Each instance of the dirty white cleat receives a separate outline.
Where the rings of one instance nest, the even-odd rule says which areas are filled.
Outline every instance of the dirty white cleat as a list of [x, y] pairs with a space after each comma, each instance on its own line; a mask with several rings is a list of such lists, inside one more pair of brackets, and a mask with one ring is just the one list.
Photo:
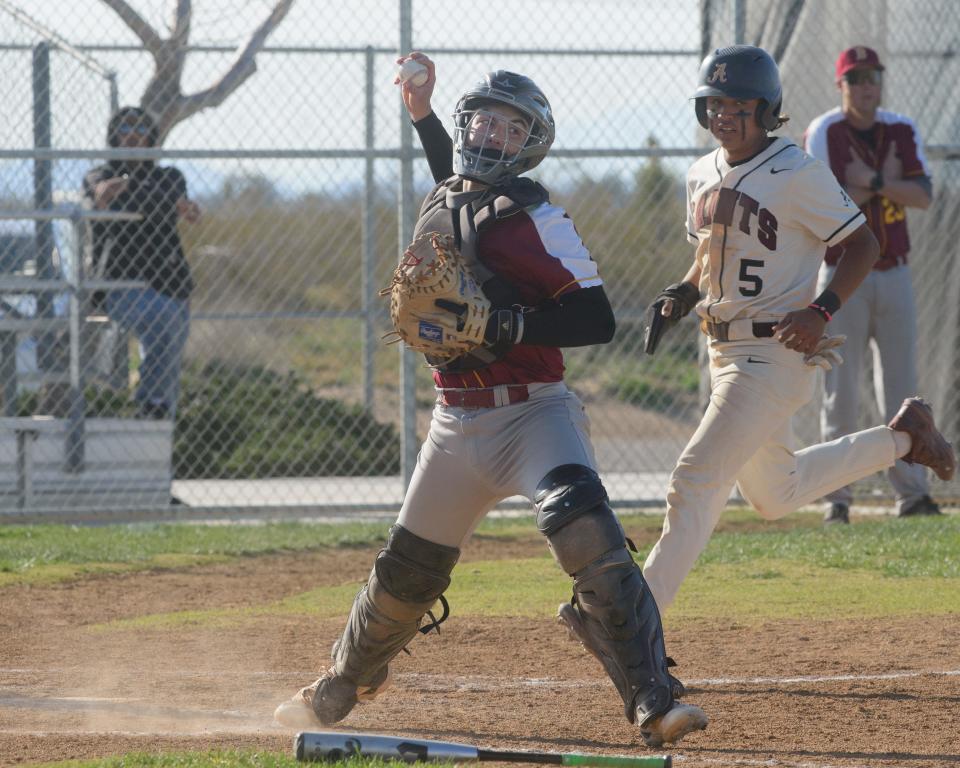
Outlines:
[[702, 709], [694, 705], [676, 702], [671, 709], [662, 715], [641, 726], [641, 735], [646, 745], [652, 747], [659, 747], [664, 744], [677, 742], [693, 731], [706, 729], [708, 722], [708, 718]]
[[313, 711], [312, 702], [312, 697], [320, 680], [302, 689], [290, 699], [280, 704], [274, 712], [274, 719], [276, 723], [282, 726], [299, 730], [314, 728], [321, 724]]
[[387, 667], [383, 668], [380, 682], [366, 686], [358, 687], [341, 676], [337, 675], [332, 667], [322, 673], [320, 677], [312, 684], [303, 688], [289, 700], [280, 704], [275, 711], [274, 716], [275, 721], [282, 726], [299, 729], [313, 728], [319, 725], [330, 725], [344, 719], [358, 702], [371, 701], [391, 685], [391, 677]]

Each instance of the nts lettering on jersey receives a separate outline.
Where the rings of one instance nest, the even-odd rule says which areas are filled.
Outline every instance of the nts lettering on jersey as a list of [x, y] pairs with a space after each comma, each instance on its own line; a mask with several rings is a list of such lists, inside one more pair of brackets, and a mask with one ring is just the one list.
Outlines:
[[767, 209], [760, 206], [759, 202], [746, 193], [727, 188], [720, 188], [700, 198], [696, 206], [695, 219], [697, 228], [701, 229], [709, 226], [714, 222], [728, 226], [737, 226], [745, 235], [751, 235], [755, 232], [760, 243], [770, 251], [776, 251], [778, 222], [774, 214]]

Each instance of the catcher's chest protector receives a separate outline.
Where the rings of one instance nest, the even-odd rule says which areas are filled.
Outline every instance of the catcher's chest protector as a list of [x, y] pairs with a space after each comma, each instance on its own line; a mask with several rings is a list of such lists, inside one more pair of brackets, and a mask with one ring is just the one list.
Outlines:
[[[414, 232], [414, 241], [422, 234], [429, 232], [452, 235], [465, 263], [470, 269], [494, 304], [500, 305], [505, 281], [492, 280], [496, 275], [479, 260], [477, 249], [480, 231], [497, 219], [505, 218], [533, 206], [548, 202], [549, 194], [543, 186], [527, 178], [513, 178], [494, 187], [473, 191], [461, 191], [462, 178], [454, 176], [435, 187], [423, 204]], [[486, 367], [499, 358], [479, 347], [476, 351], [462, 355], [447, 363], [428, 357], [430, 365], [444, 371], [462, 371]], [[517, 290], [510, 286], [509, 294]]]
[[547, 190], [539, 184], [528, 179], [512, 179], [509, 184], [481, 190], [464, 192], [458, 188], [462, 185], [461, 177], [454, 176], [435, 187], [423, 204], [414, 232], [414, 240], [425, 232], [436, 232], [453, 236], [457, 247], [471, 266], [477, 261], [476, 243], [479, 232], [493, 220], [510, 216], [526, 208], [549, 201]]

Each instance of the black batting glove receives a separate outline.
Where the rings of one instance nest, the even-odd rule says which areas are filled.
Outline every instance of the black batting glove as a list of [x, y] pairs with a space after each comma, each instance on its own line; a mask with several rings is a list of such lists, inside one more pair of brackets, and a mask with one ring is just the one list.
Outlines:
[[699, 289], [690, 282], [682, 282], [670, 285], [658, 294], [654, 303], [660, 310], [664, 304], [666, 299], [670, 299], [673, 303], [671, 312], [667, 319], [674, 323], [689, 314], [700, 299]]

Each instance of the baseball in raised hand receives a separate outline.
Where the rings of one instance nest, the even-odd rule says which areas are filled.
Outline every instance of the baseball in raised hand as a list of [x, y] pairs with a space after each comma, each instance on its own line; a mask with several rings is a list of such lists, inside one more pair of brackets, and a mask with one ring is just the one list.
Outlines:
[[399, 66], [394, 82], [401, 86], [401, 94], [405, 105], [412, 119], [417, 121], [429, 115], [432, 111], [431, 100], [433, 91], [436, 81], [434, 64], [428, 56], [418, 51], [414, 51], [407, 55], [400, 58], [396, 62]]
[[420, 87], [426, 84], [429, 77], [429, 72], [426, 66], [416, 59], [410, 58], [403, 61], [399, 68], [397, 76], [398, 80], [402, 83], [408, 82], [415, 87]]

